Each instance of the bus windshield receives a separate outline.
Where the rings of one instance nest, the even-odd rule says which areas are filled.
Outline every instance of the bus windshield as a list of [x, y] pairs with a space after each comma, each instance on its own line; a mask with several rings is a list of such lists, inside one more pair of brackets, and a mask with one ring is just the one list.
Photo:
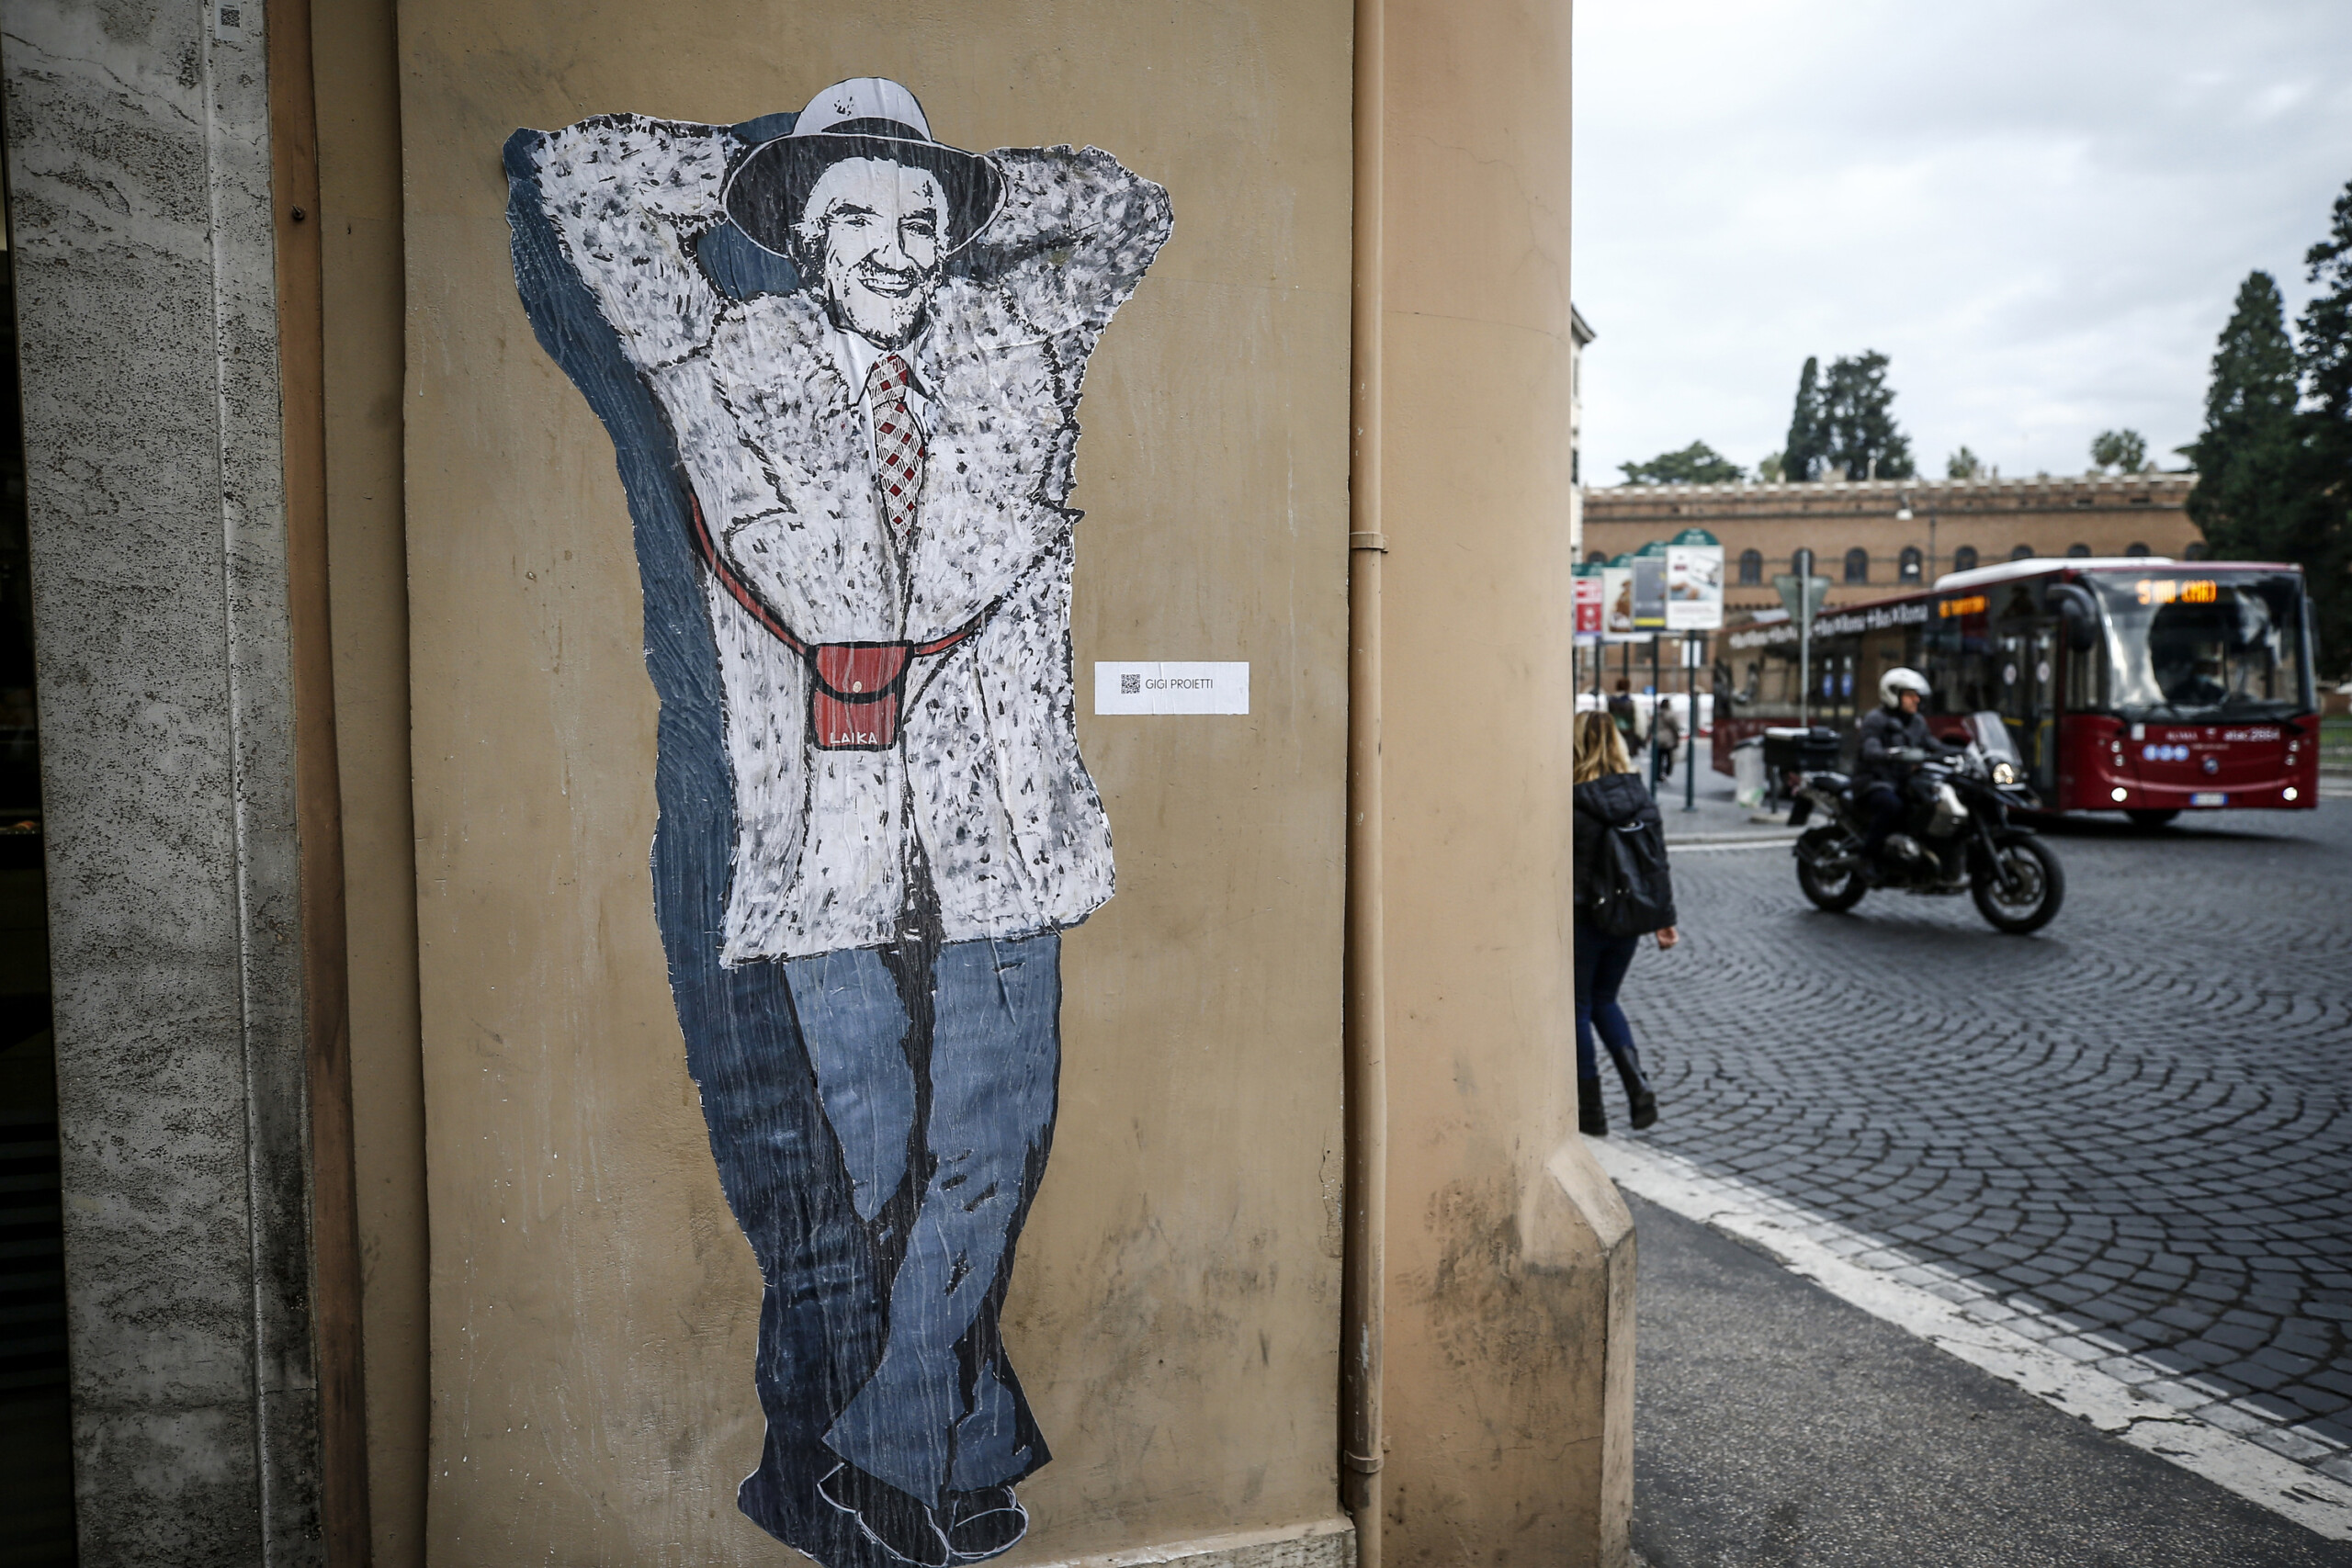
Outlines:
[[2283, 718], [2312, 710], [2301, 580], [2296, 573], [2219, 570], [2199, 575], [2186, 573], [2136, 577], [2101, 571], [2084, 578], [2105, 610], [2109, 654], [2109, 695], [2111, 711], [2127, 719], [2227, 720]]

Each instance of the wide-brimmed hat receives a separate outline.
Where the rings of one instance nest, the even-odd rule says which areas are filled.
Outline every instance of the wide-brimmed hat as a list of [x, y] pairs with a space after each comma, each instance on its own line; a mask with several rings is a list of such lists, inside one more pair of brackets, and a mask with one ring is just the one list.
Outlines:
[[948, 205], [947, 254], [967, 246], [992, 220], [1002, 198], [1003, 179], [993, 163], [983, 155], [944, 145], [933, 139], [920, 104], [904, 85], [884, 78], [854, 78], [827, 87], [813, 97], [786, 135], [754, 147], [730, 175], [722, 198], [728, 217], [759, 247], [789, 257], [788, 240], [816, 181], [831, 165], [850, 158], [874, 158], [924, 169], [937, 177]]

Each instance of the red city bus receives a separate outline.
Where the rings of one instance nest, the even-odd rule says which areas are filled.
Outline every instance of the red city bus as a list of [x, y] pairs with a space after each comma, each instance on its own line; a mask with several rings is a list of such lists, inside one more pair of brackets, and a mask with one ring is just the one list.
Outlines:
[[[1944, 576], [1928, 591], [1821, 612], [1812, 635], [1809, 722], [1839, 730], [1851, 763], [1854, 724], [1876, 704], [1879, 678], [1895, 665], [1917, 669], [1933, 687], [1925, 709], [1938, 735], [1962, 739], [1967, 715], [1998, 713], [2047, 810], [2122, 810], [2141, 824], [2163, 824], [2187, 809], [2316, 807], [2319, 735], [2306, 591], [2294, 565], [2121, 558], [2029, 558]], [[1768, 728], [1798, 723], [1800, 643], [1792, 620], [1732, 628], [1717, 636], [1713, 765], [1729, 773], [1732, 746]]]

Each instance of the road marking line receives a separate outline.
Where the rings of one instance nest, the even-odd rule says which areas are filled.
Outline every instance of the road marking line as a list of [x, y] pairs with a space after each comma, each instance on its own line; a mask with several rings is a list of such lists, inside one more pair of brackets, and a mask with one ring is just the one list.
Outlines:
[[[1675, 1156], [1620, 1140], [1587, 1139], [1598, 1163], [1622, 1188], [1728, 1235], [1751, 1243], [1840, 1299], [1901, 1328], [2127, 1443], [2158, 1456], [2331, 1540], [2352, 1540], [2352, 1487], [2137, 1390], [2132, 1385], [1997, 1323], [1984, 1321], [1944, 1296], [1849, 1259], [1845, 1253], [1901, 1257], [1905, 1267], [1940, 1275], [1996, 1312], [2072, 1341], [2097, 1340], [2081, 1328], [2009, 1306], [1947, 1269], [1917, 1263], [1894, 1247], [1796, 1206], [1750, 1183], [1713, 1175]], [[2155, 1375], [2150, 1382], [2191, 1382], [2190, 1379], [2144, 1362]]]
[[1770, 848], [1786, 849], [1799, 840], [1796, 835], [1725, 840], [1679, 840], [1668, 838], [1667, 843], [1669, 858], [1676, 854], [1724, 852]]

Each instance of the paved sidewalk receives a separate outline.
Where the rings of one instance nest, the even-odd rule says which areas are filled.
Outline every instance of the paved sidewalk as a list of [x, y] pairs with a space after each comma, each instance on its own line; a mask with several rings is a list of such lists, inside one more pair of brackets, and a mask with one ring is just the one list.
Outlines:
[[1793, 839], [1796, 833], [1786, 826], [1786, 808], [1770, 814], [1739, 807], [1733, 798], [1734, 783], [1728, 776], [1708, 770], [1702, 750], [1693, 809], [1685, 810], [1686, 793], [1679, 758], [1677, 773], [1658, 789], [1657, 801], [1669, 843], [1740, 842]]
[[1787, 1273], [1769, 1257], [1634, 1196], [1638, 1244], [1634, 1547], [1650, 1568], [2086, 1568], [2150, 1563], [2173, 1568], [2290, 1568], [2352, 1562], [2352, 1551], [2098, 1430]]

